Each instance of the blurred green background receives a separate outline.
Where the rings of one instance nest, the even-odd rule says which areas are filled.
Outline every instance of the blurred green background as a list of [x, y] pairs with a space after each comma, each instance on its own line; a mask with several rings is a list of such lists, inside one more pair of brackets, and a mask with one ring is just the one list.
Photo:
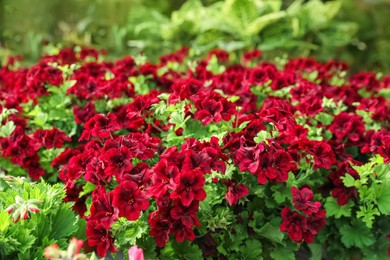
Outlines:
[[94, 1], [82, 0], [0, 0], [0, 58], [10, 54], [23, 54], [28, 62], [34, 62], [48, 48], [44, 45], [48, 43], [58, 46], [84, 45], [107, 49], [112, 57], [144, 53], [152, 60], [156, 60], [158, 56], [175, 50], [184, 45], [192, 47], [200, 54], [217, 47], [236, 52], [258, 47], [264, 52], [264, 56], [271, 59], [277, 56], [287, 55], [291, 57], [302, 56], [313, 56], [322, 61], [335, 58], [348, 61], [354, 70], [372, 70], [390, 73], [390, 0], [337, 0], [333, 1], [319, 0], [173, 0], [98, 0]]

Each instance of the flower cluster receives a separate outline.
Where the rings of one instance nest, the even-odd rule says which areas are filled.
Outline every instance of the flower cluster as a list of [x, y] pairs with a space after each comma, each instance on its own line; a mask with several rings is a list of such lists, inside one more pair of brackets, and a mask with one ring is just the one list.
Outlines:
[[[129, 56], [115, 62], [103, 62], [103, 53], [90, 49], [61, 49], [58, 54], [46, 56], [36, 65], [29, 68], [18, 68], [16, 59], [12, 59], [0, 69], [0, 112], [13, 108], [18, 112], [1, 119], [0, 140], [2, 161], [19, 166], [34, 180], [56, 178], [46, 173], [51, 166], [58, 174], [58, 179], [65, 184], [67, 202], [73, 202], [73, 208], [86, 222], [86, 233], [89, 246], [94, 247], [101, 258], [109, 251], [115, 252], [122, 242], [116, 240], [122, 230], [117, 227], [118, 223], [144, 221], [148, 226], [144, 236], [151, 236], [159, 247], [172, 246], [171, 241], [200, 246], [204, 256], [219, 254], [222, 259], [234, 251], [252, 244], [254, 238], [265, 237], [264, 230], [275, 227], [281, 238], [286, 231], [291, 241], [312, 243], [322, 229], [331, 222], [325, 219], [326, 211], [320, 207], [341, 209], [337, 212], [344, 216], [368, 205], [359, 205], [359, 193], [354, 184], [362, 178], [356, 167], [363, 165], [373, 158], [385, 164], [390, 163], [390, 103], [387, 97], [390, 86], [390, 77], [367, 72], [349, 75], [347, 63], [335, 61], [322, 63], [310, 58], [298, 58], [275, 64], [261, 60], [261, 52], [257, 50], [249, 51], [239, 58], [222, 50], [214, 50], [202, 59], [195, 59], [187, 47], [164, 56], [155, 65]], [[233, 221], [234, 217], [246, 228], [245, 236], [233, 250], [226, 243], [216, 247], [216, 241], [226, 240], [239, 229]], [[370, 193], [369, 201], [386, 200], [386, 193], [379, 189]], [[380, 206], [372, 212], [370, 221], [380, 214], [386, 215], [388, 208]], [[46, 155], [56, 154], [49, 167], [43, 163]], [[66, 122], [57, 122], [64, 117], [55, 113], [56, 109], [63, 110]], [[281, 217], [283, 222], [275, 224], [270, 220]], [[12, 168], [7, 163], [6, 174], [12, 174]], [[385, 182], [384, 178], [374, 183], [378, 186]], [[214, 210], [224, 216], [215, 216], [214, 212], [201, 212]], [[379, 169], [377, 176], [382, 177], [384, 170]], [[139, 242], [138, 237], [126, 241]], [[292, 204], [287, 201], [291, 196], [290, 187], [292, 192]], [[158, 254], [164, 254], [164, 250], [157, 249]]]
[[[325, 216], [326, 212], [325, 210], [320, 210], [321, 202], [317, 201], [313, 201], [313, 193], [310, 189], [305, 187], [300, 190], [293, 186], [292, 191], [292, 199], [294, 207], [297, 211], [293, 211], [288, 207], [283, 208], [281, 213], [282, 217], [282, 222], [280, 226], [280, 230], [288, 233], [290, 239], [301, 244], [302, 240], [308, 243], [312, 243], [314, 240], [314, 236], [325, 226], [326, 222]], [[305, 214], [297, 212], [300, 211]]]

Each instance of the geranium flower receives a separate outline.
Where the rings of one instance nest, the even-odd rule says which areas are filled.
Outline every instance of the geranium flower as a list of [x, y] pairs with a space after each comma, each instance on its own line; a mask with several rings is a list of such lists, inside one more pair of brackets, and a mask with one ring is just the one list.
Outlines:
[[157, 216], [158, 217], [151, 218], [149, 219], [149, 223], [151, 228], [150, 233], [150, 235], [154, 237], [156, 242], [157, 246], [161, 248], [165, 246], [165, 245], [169, 240], [169, 234], [172, 227], [171, 221], [167, 219], [161, 219]]
[[149, 206], [149, 202], [141, 191], [136, 183], [132, 181], [128, 180], [129, 181], [124, 181], [118, 186], [113, 190], [113, 205], [119, 209], [119, 217], [125, 217], [129, 220], [137, 220], [139, 217], [142, 210], [146, 210]]
[[119, 213], [119, 212], [118, 208], [114, 207], [113, 204], [113, 192], [107, 193], [103, 187], [95, 190], [92, 195], [92, 204], [90, 210], [90, 215], [88, 219], [89, 221], [94, 219], [104, 221], [113, 224], [118, 217]]
[[204, 200], [206, 197], [206, 193], [203, 188], [204, 184], [205, 184], [205, 180], [204, 176], [202, 172], [198, 170], [191, 170], [193, 171], [188, 171], [180, 173], [176, 178], [176, 182], [177, 184], [175, 189], [170, 196], [175, 199], [180, 198], [183, 205], [187, 207], [195, 200]]
[[164, 158], [157, 163], [152, 170], [152, 182], [154, 182], [150, 186], [148, 191], [150, 195], [158, 198], [165, 194], [169, 190], [173, 190], [176, 186], [175, 179], [179, 174], [179, 170], [177, 166]]
[[237, 185], [237, 183], [235, 181], [229, 180], [224, 183], [228, 188], [227, 192], [225, 195], [225, 199], [226, 199], [230, 206], [236, 205], [240, 199], [244, 197], [249, 194], [249, 191], [245, 184], [241, 184]]
[[107, 164], [107, 168], [103, 171], [109, 176], [121, 176], [124, 172], [129, 171], [133, 168], [131, 160], [132, 159], [132, 155], [130, 150], [126, 147], [125, 147], [118, 148], [112, 148], [107, 151], [103, 154], [103, 160], [108, 163]]
[[283, 232], [287, 232], [290, 239], [293, 241], [300, 243], [302, 242], [304, 232], [307, 230], [307, 220], [305, 216], [301, 215], [297, 212], [293, 211], [291, 211], [289, 207], [284, 207], [281, 213], [282, 218], [282, 222], [280, 226], [280, 230]]
[[184, 226], [188, 228], [192, 228], [194, 226], [200, 226], [200, 223], [196, 214], [198, 212], [199, 208], [199, 201], [195, 200], [187, 207], [184, 206], [180, 201], [181, 200], [175, 200], [175, 206], [171, 209], [170, 214], [171, 218], [175, 220], [181, 221], [181, 222]]
[[292, 198], [294, 206], [296, 209], [301, 211], [306, 214], [310, 215], [318, 212], [320, 207], [321, 207], [321, 203], [317, 201], [316, 202], [312, 202], [313, 198], [313, 192], [309, 189], [305, 187], [300, 190], [295, 187], [292, 187]]
[[97, 253], [99, 257], [105, 257], [108, 250], [112, 252], [116, 252], [116, 249], [114, 245], [114, 240], [111, 236], [111, 234], [109, 230], [111, 224], [108, 220], [104, 221], [98, 220], [90, 220], [92, 221], [87, 221], [86, 231], [86, 235], [88, 239], [88, 242], [89, 246], [96, 246], [97, 248]]

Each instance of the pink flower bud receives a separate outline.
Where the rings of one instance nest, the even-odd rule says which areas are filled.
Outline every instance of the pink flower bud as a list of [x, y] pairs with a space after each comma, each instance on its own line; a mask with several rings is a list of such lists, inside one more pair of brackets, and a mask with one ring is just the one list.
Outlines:
[[31, 212], [37, 213], [41, 211], [36, 207], [37, 206], [31, 205], [29, 206], [28, 207], [28, 211], [33, 211]]
[[72, 253], [75, 255], [79, 254], [80, 251], [83, 245], [83, 240], [78, 240], [77, 238], [73, 237], [70, 243], [69, 248], [71, 248]]
[[143, 248], [142, 250], [142, 248], [138, 248], [137, 245], [135, 245], [131, 247], [128, 252], [129, 258], [129, 260], [144, 260]]
[[19, 221], [20, 219], [21, 214], [20, 210], [16, 210], [13, 214], [12, 217], [12, 221], [15, 223]]
[[51, 245], [47, 247], [46, 246], [43, 256], [47, 259], [58, 258], [60, 254], [60, 252], [58, 248], [58, 245], [56, 244], [52, 245]]
[[9, 206], [6, 210], [7, 213], [10, 214], [13, 212], [14, 208], [13, 206]]
[[28, 211], [25, 211], [23, 215], [22, 219], [25, 220], [29, 218]]

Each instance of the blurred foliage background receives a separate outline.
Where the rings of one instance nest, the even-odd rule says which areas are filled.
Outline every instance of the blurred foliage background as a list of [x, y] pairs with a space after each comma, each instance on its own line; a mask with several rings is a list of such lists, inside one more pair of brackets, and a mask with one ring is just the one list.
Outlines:
[[0, 58], [10, 54], [21, 54], [26, 57], [26, 62], [33, 62], [50, 46], [61, 46], [84, 45], [107, 49], [112, 57], [144, 53], [153, 61], [163, 54], [176, 50], [182, 46], [191, 46], [199, 55], [213, 48], [222, 48], [229, 51], [241, 52], [248, 49], [257, 48], [262, 50], [266, 58], [288, 55], [289, 57], [312, 56], [320, 60], [339, 59], [348, 61], [354, 70], [375, 70], [390, 74], [390, 0], [229, 0], [167, 0], [161, 1], [145, 0], [0, 0]]

